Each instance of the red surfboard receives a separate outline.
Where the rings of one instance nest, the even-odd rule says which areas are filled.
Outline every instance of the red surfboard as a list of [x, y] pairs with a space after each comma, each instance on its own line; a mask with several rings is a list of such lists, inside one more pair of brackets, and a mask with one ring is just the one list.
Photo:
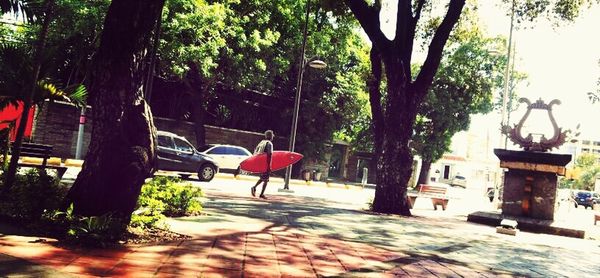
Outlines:
[[[286, 151], [273, 151], [272, 155], [271, 166], [271, 170], [274, 171], [282, 169], [287, 167], [297, 162], [304, 157], [303, 155], [298, 153]], [[267, 168], [267, 153], [261, 153], [263, 154], [254, 155], [246, 159], [240, 163], [241, 170], [247, 171], [253, 173], [262, 173], [266, 172]]]

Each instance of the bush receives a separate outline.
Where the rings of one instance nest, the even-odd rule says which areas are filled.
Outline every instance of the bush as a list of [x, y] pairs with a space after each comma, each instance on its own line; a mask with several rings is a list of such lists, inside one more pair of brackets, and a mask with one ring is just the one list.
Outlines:
[[118, 241], [128, 228], [123, 219], [113, 217], [111, 213], [100, 216], [93, 216], [87, 217], [73, 214], [73, 204], [64, 212], [59, 210], [44, 213], [42, 221], [37, 224], [41, 228], [47, 229], [51, 228], [55, 230], [53, 235], [72, 243], [88, 246], [99, 247], [104, 247], [108, 244]]
[[201, 189], [193, 186], [189, 183], [182, 183], [181, 179], [177, 178], [161, 176], [157, 176], [142, 186], [141, 193], [138, 200], [137, 207], [132, 216], [130, 225], [134, 227], [154, 227], [161, 224], [166, 216], [171, 217], [195, 215], [200, 214], [202, 207], [198, 198], [203, 196]]
[[[66, 187], [60, 185], [58, 179], [53, 176], [49, 175], [44, 171], [37, 169], [31, 169], [23, 174], [17, 174], [13, 185], [9, 190], [4, 199], [0, 204], [0, 214], [13, 218], [29, 220], [39, 220], [45, 211], [52, 211], [57, 209], [68, 190]], [[1, 181], [4, 182], [4, 172], [0, 177]]]

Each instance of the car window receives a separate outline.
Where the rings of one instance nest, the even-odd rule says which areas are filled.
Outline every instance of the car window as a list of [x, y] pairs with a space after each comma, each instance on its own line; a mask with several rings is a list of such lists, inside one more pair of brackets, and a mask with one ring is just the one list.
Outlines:
[[193, 152], [193, 147], [188, 143], [185, 141], [178, 138], [173, 138], [176, 146], [176, 149], [183, 152]]
[[215, 148], [209, 151], [208, 150], [208, 154], [216, 154], [221, 155], [228, 154], [227, 152], [227, 148], [225, 147], [215, 147]]
[[175, 149], [174, 143], [170, 137], [166, 136], [159, 135], [158, 138], [158, 145], [161, 147]]
[[580, 192], [576, 195], [580, 198], [584, 198], [591, 197], [591, 194], [588, 192]]
[[233, 148], [235, 149], [235, 153], [236, 155], [245, 156], [249, 156], [250, 154], [249, 152], [242, 148]]
[[242, 150], [236, 147], [227, 147], [228, 151], [227, 149], [228, 154], [233, 155], [245, 155]]
[[206, 145], [202, 146], [196, 149], [200, 152], [203, 152], [214, 146], [215, 145]]

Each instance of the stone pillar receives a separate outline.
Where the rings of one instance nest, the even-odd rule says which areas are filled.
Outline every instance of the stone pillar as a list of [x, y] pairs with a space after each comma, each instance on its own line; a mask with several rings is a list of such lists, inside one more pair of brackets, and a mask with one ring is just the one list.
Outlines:
[[536, 218], [537, 219], [550, 220], [554, 220], [554, 210], [557, 187], [557, 176], [565, 174], [566, 170], [565, 166], [571, 159], [571, 155], [545, 153], [522, 151], [512, 151], [500, 149], [495, 149], [494, 152], [501, 160], [500, 167], [509, 169], [505, 172], [502, 205], [502, 213], [506, 215]]

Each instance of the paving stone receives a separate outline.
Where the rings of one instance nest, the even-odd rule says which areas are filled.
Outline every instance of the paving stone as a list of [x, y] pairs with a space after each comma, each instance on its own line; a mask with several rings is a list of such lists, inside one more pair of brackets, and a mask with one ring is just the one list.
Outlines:
[[229, 257], [227, 256], [218, 255], [214, 256], [210, 256], [203, 262], [203, 266], [211, 268], [216, 268], [240, 271], [242, 270], [243, 263], [242, 259]]
[[96, 275], [100, 276], [105, 274], [115, 267], [119, 262], [120, 258], [91, 257], [88, 256], [83, 256], [78, 258], [72, 262], [68, 265], [61, 269], [61, 271], [66, 272], [77, 274], [81, 274]]
[[227, 269], [212, 267], [205, 267], [202, 272], [200, 276], [200, 277], [205, 278], [231, 278], [242, 277], [242, 271], [240, 270], [235, 270]]

